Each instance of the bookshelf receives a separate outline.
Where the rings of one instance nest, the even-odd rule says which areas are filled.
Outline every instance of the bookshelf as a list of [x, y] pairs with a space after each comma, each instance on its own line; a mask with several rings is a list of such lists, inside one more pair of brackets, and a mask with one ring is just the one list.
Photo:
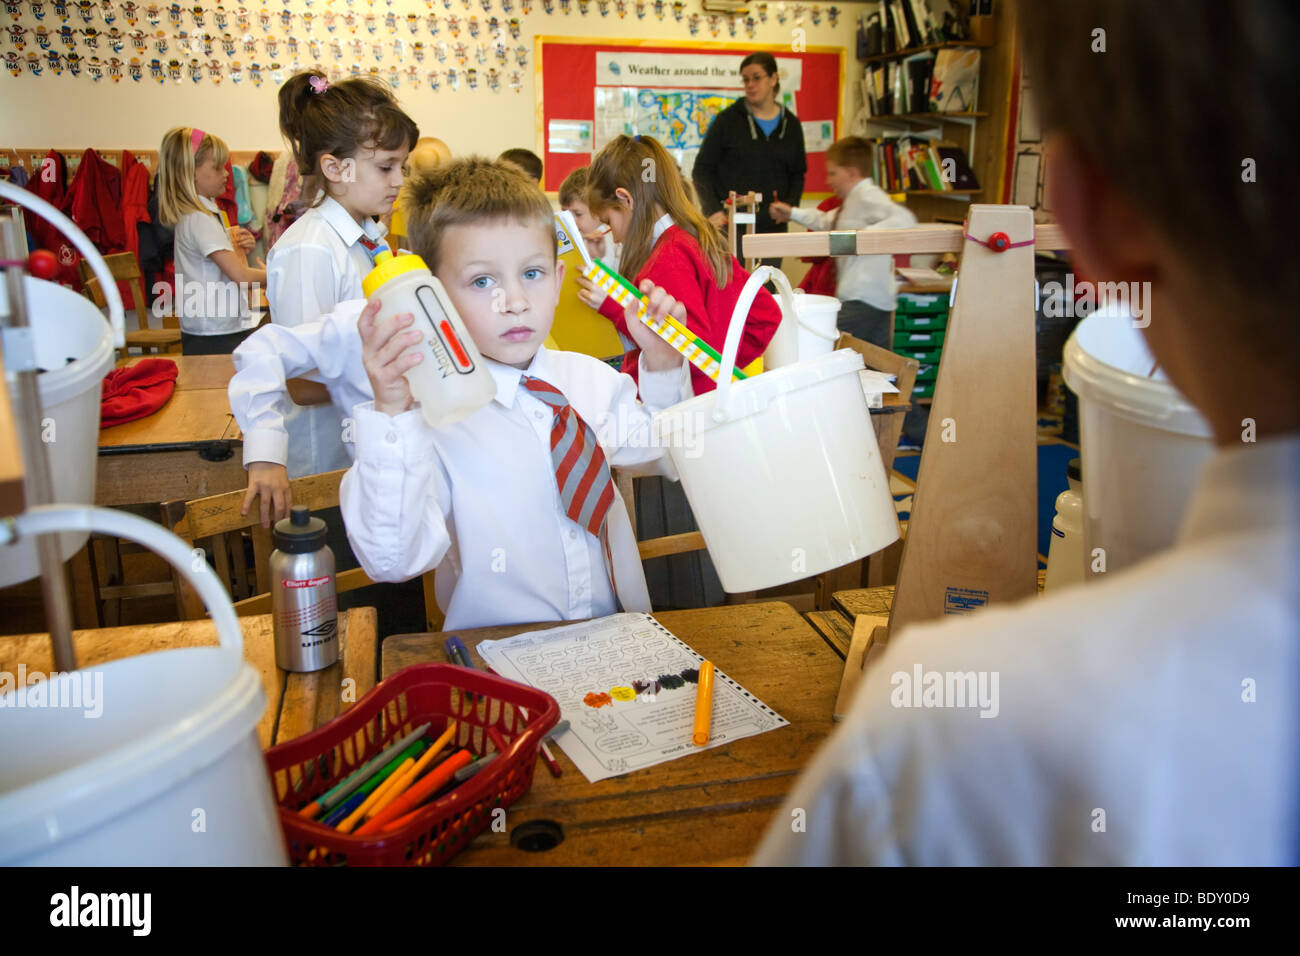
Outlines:
[[[1002, 202], [1006, 177], [1007, 132], [1017, 106], [1011, 99], [1013, 73], [1016, 69], [1017, 20], [1015, 4], [997, 3], [992, 16], [972, 17], [968, 24], [968, 39], [951, 39], [868, 55], [860, 46], [857, 92], [861, 111], [857, 131], [868, 138], [893, 137], [903, 133], [938, 143], [958, 144], [966, 153], [967, 160], [981, 187], [979, 192], [919, 190], [905, 192], [906, 202], [922, 222], [964, 218], [964, 208], [970, 201]], [[980, 50], [977, 109], [971, 112], [908, 112], [868, 117], [864, 72], [872, 65], [899, 63], [916, 54], [949, 50]], [[879, 2], [866, 4], [868, 12], [879, 9]], [[928, 3], [933, 14], [935, 3]]]
[[857, 57], [860, 63], [866, 64], [904, 58], [918, 53], [948, 49], [972, 48], [989, 49], [993, 47], [994, 43], [981, 43], [968, 40], [958, 40], [926, 44], [888, 53], [883, 53], [865, 57]]

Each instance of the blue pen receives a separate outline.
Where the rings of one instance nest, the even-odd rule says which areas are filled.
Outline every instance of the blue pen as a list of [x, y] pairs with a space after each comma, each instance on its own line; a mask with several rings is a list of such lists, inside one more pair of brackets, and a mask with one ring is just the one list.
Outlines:
[[[447, 637], [444, 642], [444, 649], [451, 662], [457, 665], [471, 670], [475, 670], [465, 646], [459, 638], [453, 634]], [[471, 700], [477, 702], [480, 697], [476, 694], [471, 694]]]
[[470, 669], [474, 669], [466, 648], [462, 641], [454, 634], [445, 639], [444, 646], [447, 656], [456, 664]]

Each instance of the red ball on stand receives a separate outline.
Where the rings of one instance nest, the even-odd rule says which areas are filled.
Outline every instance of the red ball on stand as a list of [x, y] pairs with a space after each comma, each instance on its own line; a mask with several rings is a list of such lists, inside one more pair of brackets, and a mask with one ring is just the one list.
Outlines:
[[35, 277], [49, 281], [54, 280], [60, 271], [60, 266], [56, 255], [49, 250], [39, 249], [32, 251], [29, 255], [26, 263], [28, 272]]
[[987, 246], [992, 250], [996, 252], [1004, 252], [1010, 245], [1010, 240], [1006, 233], [1002, 232], [994, 232], [989, 237], [987, 241]]

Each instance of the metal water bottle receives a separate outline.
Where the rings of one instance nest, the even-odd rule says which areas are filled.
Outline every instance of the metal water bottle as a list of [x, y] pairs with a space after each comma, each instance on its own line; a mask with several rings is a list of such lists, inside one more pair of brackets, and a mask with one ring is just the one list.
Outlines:
[[324, 520], [312, 516], [308, 507], [300, 505], [291, 508], [290, 517], [276, 522], [273, 532], [275, 548], [270, 558], [273, 623], [277, 666], [285, 670], [300, 672], [316, 671], [334, 664], [339, 656], [334, 554], [326, 544], [326, 526]]

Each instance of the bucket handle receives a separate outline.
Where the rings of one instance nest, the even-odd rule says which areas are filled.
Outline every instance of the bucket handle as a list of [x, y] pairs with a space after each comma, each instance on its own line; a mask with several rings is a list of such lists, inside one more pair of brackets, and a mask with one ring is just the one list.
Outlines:
[[732, 416], [729, 400], [733, 383], [733, 373], [742, 334], [753, 302], [764, 281], [770, 278], [777, 286], [786, 314], [792, 317], [796, 315], [793, 293], [788, 279], [782, 271], [770, 266], [762, 265], [752, 273], [743, 288], [732, 314], [721, 358], [721, 365], [712, 416], [714, 421], [720, 423], [730, 420]]
[[[112, 327], [116, 348], [124, 347], [124, 308], [116, 282], [99, 252], [81, 230], [69, 219], [51, 204], [30, 192], [6, 181], [0, 181], [0, 196], [35, 213], [57, 228], [76, 248], [91, 265], [108, 305], [110, 323]], [[145, 307], [143, 303], [137, 303], [137, 312], [142, 314]]]
[[127, 512], [97, 507], [61, 505], [42, 505], [32, 507], [20, 515], [0, 521], [0, 546], [13, 544], [22, 538], [60, 532], [95, 532], [124, 538], [150, 548], [170, 563], [195, 589], [211, 614], [221, 646], [243, 656], [242, 632], [231, 601], [205, 561], [195, 561], [193, 550], [176, 535], [159, 525]]

